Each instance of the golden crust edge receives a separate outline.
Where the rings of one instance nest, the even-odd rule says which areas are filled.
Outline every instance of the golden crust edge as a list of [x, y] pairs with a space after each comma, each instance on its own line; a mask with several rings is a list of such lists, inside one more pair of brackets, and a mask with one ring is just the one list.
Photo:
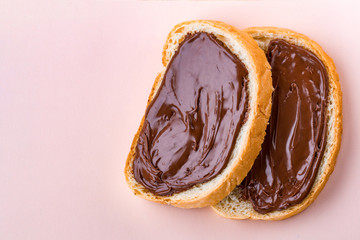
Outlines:
[[284, 210], [271, 212], [267, 214], [258, 214], [253, 208], [249, 215], [230, 215], [223, 211], [215, 205], [211, 207], [218, 215], [232, 219], [243, 219], [266, 220], [282, 220], [298, 214], [307, 208], [310, 204], [314, 202], [326, 184], [335, 167], [337, 157], [340, 149], [342, 130], [342, 95], [339, 78], [334, 62], [321, 47], [320, 45], [306, 36], [288, 29], [272, 27], [252, 27], [243, 30], [253, 36], [269, 33], [289, 36], [293, 39], [301, 40], [306, 45], [305, 47], [317, 55], [324, 64], [329, 75], [330, 84], [332, 85], [332, 93], [335, 109], [333, 113], [334, 115], [334, 141], [329, 145], [330, 149], [330, 156], [328, 160], [328, 163], [325, 169], [321, 174], [322, 176], [319, 183], [315, 186], [313, 186], [307, 197], [300, 203]]
[[141, 186], [134, 185], [132, 179], [132, 161], [134, 157], [137, 141], [144, 122], [144, 115], [137, 132], [134, 137], [129, 154], [126, 161], [124, 174], [127, 182], [134, 194], [144, 199], [164, 204], [169, 204], [177, 207], [186, 208], [203, 207], [215, 204], [231, 192], [242, 180], [247, 174], [260, 150], [265, 134], [266, 125], [270, 116], [271, 106], [271, 100], [272, 88], [270, 67], [267, 61], [264, 53], [258, 46], [254, 39], [246, 33], [242, 32], [231, 26], [222, 22], [207, 20], [194, 20], [181, 23], [175, 26], [168, 36], [163, 50], [162, 61], [164, 69], [156, 78], [149, 97], [146, 108], [147, 108], [156, 93], [157, 86], [161, 83], [163, 74], [170, 59], [166, 59], [166, 51], [170, 45], [169, 41], [174, 33], [180, 28], [188, 24], [199, 23], [209, 24], [223, 30], [231, 33], [242, 41], [251, 56], [252, 62], [256, 75], [256, 83], [258, 87], [256, 94], [257, 103], [254, 110], [254, 119], [250, 127], [250, 133], [246, 142], [246, 146], [239, 158], [244, 161], [237, 160], [238, 162], [229, 174], [222, 180], [220, 184], [209, 193], [200, 195], [196, 198], [188, 201], [171, 199], [171, 196], [160, 196], [152, 194]]

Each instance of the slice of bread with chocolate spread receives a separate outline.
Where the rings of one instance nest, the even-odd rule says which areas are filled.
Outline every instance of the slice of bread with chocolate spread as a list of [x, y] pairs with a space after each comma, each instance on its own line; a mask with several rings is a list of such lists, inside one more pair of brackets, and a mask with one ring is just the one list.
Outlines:
[[133, 141], [125, 166], [125, 177], [134, 194], [148, 200], [186, 208], [202, 207], [216, 204], [233, 190], [247, 174], [260, 150], [265, 134], [265, 130], [270, 116], [272, 87], [270, 67], [263, 52], [251, 36], [224, 23], [215, 21], [196, 20], [177, 24], [169, 34], [163, 50], [163, 69], [156, 78], [150, 94], [145, 114]]
[[341, 141], [342, 125], [342, 95], [338, 76], [333, 61], [316, 42], [301, 34], [285, 29], [280, 29], [272, 27], [257, 27], [244, 30], [253, 37], [264, 51], [271, 66], [274, 91], [273, 94], [271, 115], [264, 142], [261, 151], [248, 175], [232, 193], [213, 207], [217, 214], [226, 217], [236, 219], [252, 219], [275, 220], [283, 219], [294, 215], [302, 211], [314, 201], [325, 185], [334, 168]]

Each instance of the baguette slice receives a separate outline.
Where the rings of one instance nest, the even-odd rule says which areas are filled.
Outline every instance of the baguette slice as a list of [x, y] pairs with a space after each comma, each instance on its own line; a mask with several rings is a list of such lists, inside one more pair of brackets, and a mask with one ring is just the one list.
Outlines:
[[273, 220], [279, 220], [287, 218], [299, 213], [309, 206], [313, 202], [324, 187], [329, 177], [333, 171], [340, 146], [342, 130], [342, 93], [340, 87], [339, 78], [332, 60], [323, 50], [318, 44], [307, 37], [301, 34], [285, 29], [281, 29], [273, 27], [252, 27], [244, 30], [248, 33], [257, 41], [259, 46], [267, 53], [269, 42], [273, 39], [282, 39], [288, 42], [302, 47], [314, 53], [324, 64], [328, 74], [329, 80], [328, 99], [328, 103], [326, 111], [327, 123], [327, 133], [326, 137], [327, 141], [325, 148], [324, 155], [322, 160], [314, 183], [309, 193], [304, 200], [300, 203], [280, 211], [274, 211], [264, 214], [260, 214], [254, 210], [250, 201], [241, 200], [241, 189], [235, 188], [233, 192], [217, 204], [211, 207], [216, 213], [224, 217], [234, 219], [250, 219]]
[[209, 181], [202, 184], [198, 184], [185, 191], [168, 196], [160, 196], [152, 193], [135, 180], [133, 170], [133, 164], [135, 153], [135, 148], [138, 142], [140, 132], [144, 123], [144, 116], [135, 136], [126, 162], [125, 171], [126, 181], [136, 196], [149, 200], [184, 208], [191, 208], [202, 207], [212, 205], [217, 203], [227, 195], [243, 180], [253, 163], [260, 150], [265, 134], [266, 127], [271, 111], [271, 100], [272, 88], [270, 67], [263, 52], [252, 37], [246, 33], [242, 32], [231, 26], [221, 22], [204, 20], [195, 20], [181, 23], [175, 26], [168, 36], [163, 51], [162, 58], [163, 68], [156, 78], [148, 100], [147, 107], [151, 103], [163, 79], [164, 73], [170, 61], [177, 50], [179, 45], [188, 33], [203, 32], [214, 34], [219, 40], [239, 58], [246, 67], [248, 71], [248, 107], [247, 118], [237, 134], [236, 142], [227, 165], [218, 175]]

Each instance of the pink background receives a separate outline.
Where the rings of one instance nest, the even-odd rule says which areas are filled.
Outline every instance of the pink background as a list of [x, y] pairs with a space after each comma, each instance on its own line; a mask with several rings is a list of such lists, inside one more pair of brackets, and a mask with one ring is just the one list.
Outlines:
[[[176, 239], [360, 239], [360, 233], [360, 176], [359, 146], [360, 136], [359, 49], [360, 27], [359, 4], [332, 2], [268, 2], [137, 2], [99, 1], [84, 3], [69, 1], [57, 3], [26, 1], [1, 1], [0, 6], [0, 239]], [[161, 68], [161, 51], [167, 34], [176, 23], [192, 19], [213, 19], [225, 21], [239, 28], [268, 25], [289, 28], [307, 35], [318, 42], [334, 60], [341, 78], [344, 106], [344, 128], [342, 145], [335, 170], [324, 190], [315, 202], [304, 212], [287, 220], [275, 222], [255, 221], [235, 221], [219, 217], [209, 208], [184, 210], [149, 202], [135, 197], [125, 183], [123, 172], [126, 157], [132, 140], [145, 109], [146, 101], [156, 74]]]

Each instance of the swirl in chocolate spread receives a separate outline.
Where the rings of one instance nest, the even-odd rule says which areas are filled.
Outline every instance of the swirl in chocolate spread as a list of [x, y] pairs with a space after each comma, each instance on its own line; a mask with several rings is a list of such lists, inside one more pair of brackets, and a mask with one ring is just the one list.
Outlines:
[[150, 191], [158, 195], [169, 195], [186, 190], [197, 184], [207, 182], [216, 176], [226, 167], [240, 129], [246, 118], [248, 99], [246, 90], [248, 73], [243, 63], [212, 34], [201, 32], [187, 35], [172, 58], [165, 73], [164, 78], [155, 97], [147, 108], [143, 127], [140, 133], [135, 152], [133, 167], [135, 179]]
[[268, 60], [272, 68], [273, 88], [274, 86], [272, 110], [269, 124], [266, 131], [266, 136], [262, 145], [262, 149], [249, 173], [240, 186], [243, 191], [243, 198], [251, 200], [254, 209], [261, 214], [277, 210], [282, 210], [301, 202], [306, 197], [314, 183], [325, 148], [326, 142], [326, 111], [328, 91], [328, 77], [326, 69], [321, 61], [310, 51], [282, 40], [277, 39], [270, 42], [267, 55]]

